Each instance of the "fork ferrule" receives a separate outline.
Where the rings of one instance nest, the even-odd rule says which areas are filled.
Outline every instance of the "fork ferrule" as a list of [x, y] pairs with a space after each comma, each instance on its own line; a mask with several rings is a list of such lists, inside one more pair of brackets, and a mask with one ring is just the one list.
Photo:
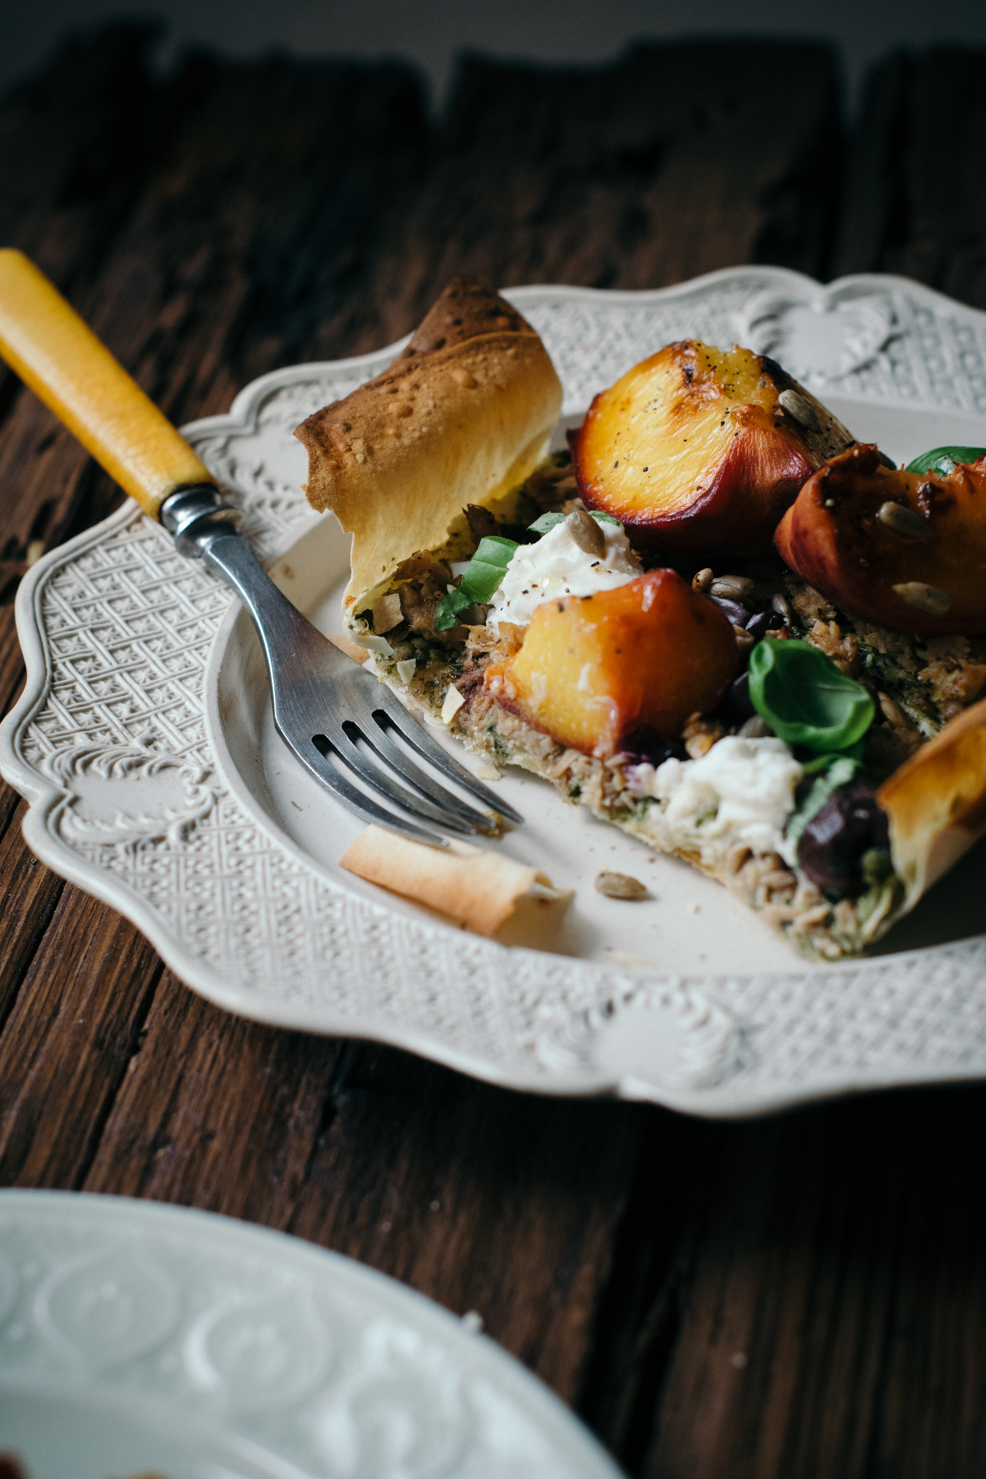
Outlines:
[[172, 535], [179, 553], [188, 557], [202, 557], [214, 537], [219, 534], [226, 535], [231, 533], [241, 518], [240, 510], [225, 502], [216, 484], [205, 483], [179, 489], [168, 497], [161, 506], [160, 521]]

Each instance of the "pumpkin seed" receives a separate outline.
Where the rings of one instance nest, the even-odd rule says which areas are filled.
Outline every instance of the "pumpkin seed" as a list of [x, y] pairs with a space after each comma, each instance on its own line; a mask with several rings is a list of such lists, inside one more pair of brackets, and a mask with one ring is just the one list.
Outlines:
[[600, 523], [583, 510], [574, 510], [566, 516], [565, 523], [571, 537], [577, 546], [586, 553], [600, 558], [606, 551], [606, 538]]
[[946, 615], [951, 606], [951, 597], [947, 592], [922, 582], [913, 581], [896, 584], [892, 588], [900, 598], [915, 609], [929, 615], [936, 616]]
[[820, 423], [815, 409], [805, 397], [792, 389], [786, 389], [779, 395], [779, 403], [792, 418], [803, 426], [810, 430], [816, 431], [820, 429]]
[[912, 539], [930, 538], [930, 531], [921, 516], [915, 510], [888, 500], [881, 504], [877, 514], [879, 521], [890, 530], [901, 537]]
[[754, 587], [754, 582], [751, 578], [727, 575], [712, 580], [709, 589], [710, 595], [725, 597], [731, 599], [741, 599], [751, 593]]

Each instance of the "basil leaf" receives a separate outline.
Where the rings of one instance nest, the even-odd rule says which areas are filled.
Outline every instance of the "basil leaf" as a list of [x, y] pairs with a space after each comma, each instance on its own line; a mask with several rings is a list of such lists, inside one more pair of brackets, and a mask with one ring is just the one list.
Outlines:
[[918, 457], [906, 466], [905, 471], [918, 474], [936, 472], [943, 476], [948, 476], [957, 465], [971, 464], [986, 454], [986, 448], [952, 446], [936, 448]]
[[564, 521], [565, 515], [559, 512], [545, 512], [528, 527], [530, 531], [543, 535], [547, 533], [558, 524]]
[[509, 562], [519, 546], [517, 542], [502, 536], [494, 535], [482, 539], [462, 578], [460, 589], [472, 603], [487, 603], [500, 585]]
[[778, 736], [786, 742], [825, 752], [844, 750], [862, 738], [874, 719], [875, 705], [864, 686], [844, 675], [828, 657], [809, 643], [796, 640], [781, 641], [765, 638], [752, 649], [749, 666], [749, 697], [755, 709]]
[[802, 767], [805, 777], [825, 771], [841, 758], [847, 758], [862, 764], [864, 744], [862, 740], [844, 750], [816, 755], [814, 759], [803, 763]]
[[459, 588], [451, 591], [439, 602], [434, 622], [436, 632], [446, 630], [456, 626], [456, 614], [472, 604], [487, 604], [501, 583], [507, 567], [518, 546], [517, 542], [502, 536], [495, 535], [483, 537], [463, 576]]
[[[546, 512], [528, 526], [530, 530], [543, 535], [548, 532], [559, 523], [564, 521], [566, 516], [559, 512]], [[589, 511], [591, 517], [598, 522], [612, 524], [622, 527], [620, 521], [614, 517], [604, 513]]]
[[842, 755], [827, 761], [826, 771], [817, 777], [807, 795], [789, 820], [786, 830], [787, 837], [797, 843], [808, 824], [827, 802], [837, 789], [851, 781], [862, 767], [858, 758], [847, 755]]

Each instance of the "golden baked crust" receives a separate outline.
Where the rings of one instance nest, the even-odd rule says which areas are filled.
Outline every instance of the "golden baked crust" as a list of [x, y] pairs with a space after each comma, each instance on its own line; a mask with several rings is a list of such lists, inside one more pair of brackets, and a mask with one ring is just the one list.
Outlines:
[[465, 505], [495, 506], [529, 475], [545, 455], [561, 406], [561, 385], [538, 335], [500, 295], [469, 279], [457, 278], [447, 287], [401, 355], [382, 374], [307, 419], [295, 432], [309, 452], [308, 500], [318, 510], [331, 509], [354, 538], [351, 580], [344, 599], [349, 620], [386, 589], [397, 566], [416, 552], [446, 545], [458, 526], [465, 530]]
[[877, 791], [877, 801], [888, 816], [893, 864], [906, 889], [900, 913], [906, 912], [986, 831], [986, 700], [981, 700], [957, 716], [896, 770]]

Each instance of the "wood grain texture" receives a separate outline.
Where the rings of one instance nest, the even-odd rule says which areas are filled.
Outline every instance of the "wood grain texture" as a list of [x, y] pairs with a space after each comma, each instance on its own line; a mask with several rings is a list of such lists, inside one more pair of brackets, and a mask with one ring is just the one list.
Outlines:
[[842, 156], [835, 64], [825, 48], [739, 43], [735, 45], [638, 46], [614, 66], [571, 70], [530, 67], [471, 58], [461, 64], [436, 144], [434, 161], [415, 204], [378, 263], [394, 337], [412, 327], [450, 276], [466, 270], [505, 286], [529, 282], [568, 282], [604, 288], [655, 288], [741, 261], [774, 261], [823, 275], [837, 206]]
[[[192, 1204], [286, 1230], [379, 1267], [459, 1312], [477, 1309], [491, 1334], [571, 1402], [633, 1474], [655, 1479], [979, 1479], [986, 1440], [986, 1256], [983, 1252], [985, 1091], [977, 1086], [879, 1095], [741, 1125], [705, 1124], [642, 1105], [544, 1100], [495, 1090], [390, 1049], [278, 1031], [228, 1017], [178, 983], [129, 924], [31, 860], [20, 835], [21, 804], [7, 787], [0, 790], [0, 1184], [70, 1187]], [[501, 284], [549, 280], [621, 287], [653, 287], [738, 261], [775, 261], [816, 273], [895, 269], [982, 305], [986, 231], [981, 183], [986, 57], [890, 58], [870, 79], [862, 126], [844, 141], [833, 60], [825, 49], [768, 44], [639, 47], [611, 66], [552, 70], [473, 59], [463, 63], [443, 117], [430, 120], [415, 76], [404, 67], [275, 61], [238, 65], [193, 55], [166, 84], [146, 72], [147, 31], [126, 27], [71, 44], [44, 74], [0, 100], [0, 241], [31, 251], [173, 420], [224, 410], [244, 381], [279, 364], [375, 349], [410, 329], [451, 274], [472, 269]], [[10, 601], [32, 545], [57, 543], [110, 510], [119, 494], [9, 375], [0, 384], [0, 707], [8, 707], [22, 679]]]
[[986, 307], [986, 211], [981, 184], [983, 150], [986, 145], [986, 54], [971, 52], [934, 51], [922, 57], [894, 56], [873, 70], [865, 92], [863, 111], [851, 155], [833, 259], [833, 270], [840, 273], [867, 270], [889, 271], [909, 276], [973, 306]]
[[[151, 947], [127, 921], [108, 915], [104, 907], [75, 888], [64, 888], [7, 1016], [0, 1043], [3, 1059], [3, 1096], [0, 1105], [0, 1184], [77, 1187], [115, 1096], [117, 1087], [135, 1046], [160, 965]], [[23, 899], [18, 914], [22, 919], [29, 900]]]

